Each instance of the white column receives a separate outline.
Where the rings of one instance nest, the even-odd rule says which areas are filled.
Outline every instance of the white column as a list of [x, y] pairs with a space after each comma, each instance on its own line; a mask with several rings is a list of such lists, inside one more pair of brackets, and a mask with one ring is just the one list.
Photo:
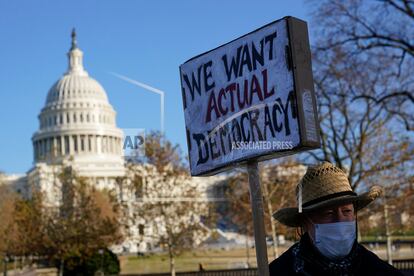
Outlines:
[[61, 150], [61, 155], [64, 156], [65, 154], [65, 149], [64, 136], [60, 136]]
[[102, 149], [101, 146], [101, 136], [97, 135], [96, 138], [97, 153], [100, 154]]
[[66, 150], [67, 146], [70, 150], [70, 146], [69, 141], [66, 141], [66, 139], [67, 135], [65, 135], [61, 138], [63, 138], [63, 145], [64, 147], [63, 152], [65, 156], [67, 154]]
[[50, 144], [50, 140], [49, 138], [45, 138], [44, 140], [46, 145], [46, 157], [49, 157], [50, 155], [50, 150], [51, 146]]
[[68, 135], [69, 145], [69, 155], [73, 155], [74, 153], [74, 148], [73, 139], [72, 135]]
[[[77, 144], [78, 148], [78, 153], [82, 152], [81, 151], [80, 135], [76, 135]], [[78, 118], [78, 122], [80, 118], [78, 116], [77, 120]]]
[[105, 136], [101, 136], [101, 151], [102, 153], [106, 153], [106, 138]]
[[98, 152], [96, 150], [96, 137], [97, 136], [93, 135], [91, 137], [91, 151], [94, 153]]
[[52, 137], [53, 141], [52, 139], [52, 148], [51, 150], [53, 158], [55, 156], [57, 156], [57, 140], [56, 142], [57, 138], [56, 137]]
[[118, 154], [122, 154], [123, 152], [123, 150], [122, 139], [120, 138], [117, 139], [118, 143]]

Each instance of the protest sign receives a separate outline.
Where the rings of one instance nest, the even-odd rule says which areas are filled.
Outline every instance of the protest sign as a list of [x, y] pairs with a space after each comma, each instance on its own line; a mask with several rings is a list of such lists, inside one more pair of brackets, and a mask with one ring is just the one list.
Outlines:
[[259, 161], [319, 147], [319, 131], [314, 93], [310, 50], [306, 22], [292, 17], [285, 17], [219, 47], [191, 59], [180, 66], [181, 82], [191, 174], [195, 176], [202, 175], [210, 175], [252, 159]]

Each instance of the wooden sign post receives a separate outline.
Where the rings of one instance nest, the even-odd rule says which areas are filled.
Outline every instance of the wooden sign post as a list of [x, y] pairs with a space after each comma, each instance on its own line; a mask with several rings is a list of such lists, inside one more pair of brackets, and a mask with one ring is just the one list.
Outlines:
[[261, 189], [259, 171], [258, 166], [258, 162], [253, 160], [247, 163], [247, 167], [249, 182], [249, 187], [253, 218], [255, 239], [256, 255], [257, 262], [259, 275], [269, 276], [267, 249], [263, 211], [263, 199]]
[[269, 24], [219, 47], [191, 59], [180, 66], [181, 83], [191, 175], [196, 176], [212, 175], [236, 166], [248, 166], [251, 201], [253, 213], [257, 259], [260, 275], [268, 275], [268, 266], [264, 227], [262, 196], [257, 162], [320, 147], [319, 129], [313, 83], [310, 49], [306, 22], [292, 17], [286, 17]]

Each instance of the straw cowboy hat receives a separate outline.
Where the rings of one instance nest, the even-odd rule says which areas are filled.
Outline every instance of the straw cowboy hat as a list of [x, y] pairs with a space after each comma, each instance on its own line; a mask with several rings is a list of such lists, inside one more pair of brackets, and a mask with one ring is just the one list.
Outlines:
[[308, 213], [324, 207], [349, 203], [353, 203], [356, 210], [360, 210], [383, 194], [382, 187], [376, 186], [371, 187], [368, 192], [358, 195], [353, 191], [350, 185], [346, 174], [340, 169], [328, 162], [323, 162], [320, 166], [309, 167], [306, 173], [297, 186], [296, 191], [298, 202], [298, 207], [283, 208], [277, 211], [273, 214], [274, 218], [283, 224], [293, 227], [300, 227], [304, 213]]

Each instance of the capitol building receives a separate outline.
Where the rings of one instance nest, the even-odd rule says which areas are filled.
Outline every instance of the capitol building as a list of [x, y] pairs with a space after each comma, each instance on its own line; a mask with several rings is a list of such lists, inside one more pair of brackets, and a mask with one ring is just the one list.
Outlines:
[[110, 104], [104, 89], [95, 79], [91, 78], [83, 66], [83, 52], [77, 47], [76, 34], [73, 30], [72, 35], [72, 44], [68, 54], [68, 68], [66, 73], [52, 85], [47, 95], [45, 104], [38, 117], [39, 121], [39, 128], [32, 138], [35, 166], [28, 174], [28, 183], [41, 188], [52, 202], [56, 197], [56, 193], [51, 192], [53, 188], [43, 182], [55, 167], [70, 161], [70, 165], [75, 168], [78, 174], [85, 177], [93, 178], [99, 187], [111, 187], [117, 177], [123, 176], [125, 172], [122, 147], [123, 133], [116, 125], [116, 112]]
[[[44, 194], [46, 205], [54, 206], [58, 204], [62, 198], [62, 192], [55, 180], [57, 172], [61, 171], [62, 167], [69, 165], [74, 168], [78, 175], [89, 179], [100, 189], [107, 189], [116, 191], [119, 200], [128, 208], [132, 208], [136, 199], [134, 193], [125, 193], [116, 183], [116, 179], [126, 175], [126, 164], [123, 151], [123, 132], [116, 124], [116, 112], [111, 105], [104, 89], [96, 80], [90, 77], [83, 64], [83, 53], [78, 46], [75, 32], [73, 30], [70, 50], [67, 54], [68, 62], [68, 68], [61, 78], [54, 83], [47, 94], [45, 104], [38, 115], [39, 127], [32, 137], [34, 165], [25, 175], [6, 175], [6, 181], [15, 190], [24, 196], [30, 197], [32, 187], [36, 187]], [[145, 235], [142, 226], [149, 227], [146, 223], [138, 218], [123, 218], [128, 224], [128, 232], [123, 243], [114, 247], [116, 253], [131, 253], [145, 251], [152, 247], [153, 242], [150, 238], [141, 237]], [[190, 180], [203, 190], [207, 199], [207, 190], [223, 177], [211, 177], [209, 178], [194, 178]], [[144, 176], [146, 172], [144, 164], [140, 170]], [[126, 210], [124, 214], [133, 213]], [[150, 182], [152, 177], [146, 177]], [[152, 230], [147, 228], [146, 233]]]

